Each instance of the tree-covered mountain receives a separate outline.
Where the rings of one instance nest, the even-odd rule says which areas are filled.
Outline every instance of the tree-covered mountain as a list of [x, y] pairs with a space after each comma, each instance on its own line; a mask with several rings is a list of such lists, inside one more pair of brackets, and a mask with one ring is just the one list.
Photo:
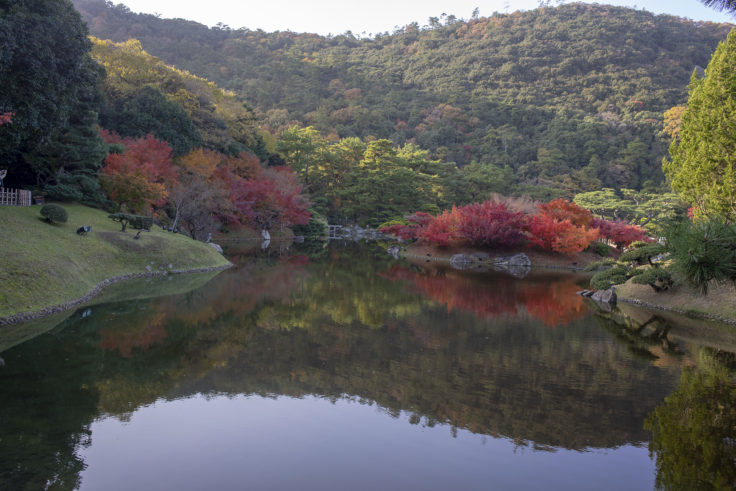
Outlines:
[[170, 143], [176, 154], [183, 154], [194, 148], [201, 146], [233, 155], [246, 150], [258, 155], [264, 159], [268, 156], [252, 111], [241, 97], [221, 89], [211, 82], [172, 67], [144, 51], [139, 43], [133, 40], [123, 43], [115, 43], [93, 38], [91, 56], [105, 69], [106, 75], [103, 84], [105, 99], [100, 122], [104, 128], [115, 130], [123, 136], [140, 137], [150, 133]]
[[546, 198], [606, 187], [653, 188], [664, 180], [659, 165], [669, 143], [661, 131], [664, 110], [685, 103], [687, 83], [694, 69], [705, 66], [719, 40], [724, 39], [732, 25], [697, 22], [630, 9], [602, 5], [572, 4], [467, 20], [430, 18], [428, 27], [415, 24], [370, 38], [358, 38], [349, 32], [336, 36], [231, 29], [222, 25], [212, 28], [181, 19], [171, 20], [131, 12], [125, 6], [99, 0], [73, 0], [95, 36], [121, 42], [135, 37], [146, 51], [168, 63], [208, 79], [247, 98], [266, 127], [277, 135], [291, 124], [312, 125], [330, 139], [356, 136], [363, 139], [388, 138], [400, 145], [411, 141], [431, 151], [431, 157], [465, 166], [473, 162], [496, 174], [508, 166], [513, 176], [506, 189]]

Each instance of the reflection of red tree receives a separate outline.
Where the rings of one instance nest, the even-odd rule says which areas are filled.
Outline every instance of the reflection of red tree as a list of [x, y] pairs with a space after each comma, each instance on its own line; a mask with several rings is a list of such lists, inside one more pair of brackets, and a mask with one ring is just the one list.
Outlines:
[[122, 317], [123, 324], [119, 326], [111, 326], [100, 331], [101, 340], [100, 345], [103, 349], [110, 351], [118, 351], [123, 358], [131, 357], [133, 348], [137, 348], [143, 351], [165, 339], [167, 335], [165, 327], [169, 312], [162, 310], [152, 313], [147, 309], [145, 322], [130, 322], [129, 317]]
[[564, 279], [540, 282], [528, 279], [520, 280], [503, 277], [475, 277], [467, 275], [439, 273], [434, 275], [417, 273], [398, 266], [394, 266], [379, 275], [388, 279], [407, 282], [410, 289], [446, 306], [448, 312], [456, 309], [473, 313], [479, 317], [490, 318], [502, 316], [514, 316], [525, 310], [533, 317], [551, 326], [568, 323], [583, 316], [585, 312], [582, 298], [575, 293], [579, 288], [572, 279]]
[[525, 284], [523, 298], [527, 310], [531, 316], [542, 321], [547, 325], [552, 326], [569, 323], [584, 316], [586, 311], [582, 297], [575, 293], [581, 288], [571, 280], [562, 280], [542, 284], [538, 283]]

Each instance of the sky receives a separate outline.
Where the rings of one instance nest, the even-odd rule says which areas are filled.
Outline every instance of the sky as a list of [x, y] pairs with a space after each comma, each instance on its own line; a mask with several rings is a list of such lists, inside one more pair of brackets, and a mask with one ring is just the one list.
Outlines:
[[[480, 16], [489, 16], [496, 12], [501, 13], [533, 9], [539, 6], [539, 0], [312, 0], [214, 0], [199, 1], [164, 0], [113, 0], [113, 3], [123, 3], [135, 12], [158, 14], [164, 18], [183, 18], [211, 26], [221, 23], [234, 29], [245, 27], [252, 30], [308, 32], [322, 34], [340, 34], [350, 30], [357, 36], [393, 31], [412, 22], [418, 22], [420, 26], [427, 25], [429, 16], [440, 18], [442, 14], [453, 15], [460, 19], [470, 19], [475, 8], [479, 9]], [[602, 0], [597, 2], [632, 7], [658, 14], [664, 13], [697, 20], [736, 23], [736, 17], [702, 5], [698, 0]], [[548, 0], [550, 5], [558, 5], [562, 0]]]

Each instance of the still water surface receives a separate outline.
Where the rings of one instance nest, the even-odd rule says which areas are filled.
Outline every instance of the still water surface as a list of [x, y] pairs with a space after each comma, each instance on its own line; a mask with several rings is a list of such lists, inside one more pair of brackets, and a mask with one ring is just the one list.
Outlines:
[[84, 307], [49, 332], [1, 353], [6, 365], [0, 368], [0, 489], [166, 490], [227, 489], [655, 489], [656, 484], [669, 489], [730, 489], [736, 476], [734, 358], [729, 351], [677, 338], [669, 322], [641, 312], [634, 315], [649, 326], [635, 333], [590, 310], [575, 293], [582, 278], [560, 273], [535, 273], [523, 279], [492, 273], [472, 274], [396, 261], [367, 247], [334, 245], [316, 255], [277, 255], [251, 259], [186, 293], [154, 297], [145, 292], [166, 291], [168, 281], [139, 283], [139, 299]]

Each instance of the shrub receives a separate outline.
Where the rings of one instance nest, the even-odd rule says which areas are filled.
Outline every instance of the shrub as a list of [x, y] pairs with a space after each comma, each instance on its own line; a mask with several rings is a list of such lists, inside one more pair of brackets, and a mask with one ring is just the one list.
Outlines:
[[40, 214], [47, 222], [52, 223], [63, 223], [67, 222], [68, 218], [68, 214], [66, 210], [59, 205], [53, 204], [46, 204], [40, 209]]
[[319, 240], [326, 239], [329, 234], [327, 219], [322, 215], [318, 213], [313, 209], [310, 208], [311, 216], [307, 224], [296, 225], [292, 227], [294, 234], [303, 236], [307, 239], [315, 239]]
[[543, 214], [539, 214], [532, 217], [527, 224], [527, 231], [529, 234], [529, 239], [532, 243], [545, 250], [558, 252], [567, 255], [573, 255], [583, 250], [588, 247], [590, 243], [598, 238], [598, 230], [575, 226], [568, 220], [559, 221], [551, 216]]
[[710, 282], [725, 283], [730, 282], [736, 284], [736, 225], [717, 220], [694, 224], [686, 221], [667, 231], [667, 242], [673, 261], [673, 267], [691, 286], [700, 290], [703, 294], [707, 294]]
[[419, 237], [426, 241], [442, 247], [448, 246], [452, 242], [461, 242], [462, 238], [457, 231], [460, 224], [460, 215], [455, 206], [451, 211], [445, 210], [443, 213], [432, 218], [430, 222], [420, 230]]
[[613, 266], [616, 262], [616, 260], [612, 258], [605, 258], [599, 261], [594, 261], [588, 264], [583, 270], [588, 272], [592, 271], [596, 271], [606, 269], [610, 269], [608, 268]]
[[130, 226], [135, 229], [141, 229], [150, 230], [153, 225], [153, 218], [148, 216], [131, 215]]
[[657, 292], [663, 291], [669, 289], [673, 284], [673, 278], [669, 271], [663, 268], [650, 267], [644, 270], [639, 269], [640, 274], [635, 276], [632, 281], [632, 283], [649, 285], [651, 287]]
[[664, 245], [656, 243], [649, 244], [645, 243], [641, 243], [642, 245], [634, 248], [622, 254], [618, 259], [622, 262], [633, 262], [639, 265], [648, 264], [654, 266], [652, 258], [666, 252], [666, 249]]
[[470, 204], [459, 209], [460, 221], [458, 228], [459, 234], [471, 244], [477, 246], [496, 246], [507, 247], [516, 245], [525, 240], [523, 229], [525, 222], [523, 213], [509, 211], [504, 204], [498, 204], [487, 201], [483, 203]]
[[128, 224], [135, 229], [143, 229], [150, 230], [153, 224], [153, 218], [151, 217], [135, 215], [124, 213], [114, 213], [107, 216], [112, 220], [121, 223], [121, 231], [125, 231]]
[[590, 283], [591, 287], [598, 290], [604, 290], [609, 288], [614, 285], [621, 284], [627, 281], [629, 277], [629, 271], [625, 266], [618, 264], [611, 268], [597, 273], [591, 278]]
[[561, 198], [539, 205], [539, 214], [544, 215], [557, 221], [563, 221], [567, 220], [574, 225], [578, 227], [590, 227], [594, 218], [590, 211], [581, 207], [574, 203]]
[[632, 225], [622, 221], [611, 221], [598, 218], [594, 218], [591, 224], [592, 227], [599, 230], [600, 236], [609, 240], [614, 243], [620, 249], [637, 241], [644, 241], [649, 238], [649, 233], [644, 229], [638, 226]]
[[610, 247], [607, 245], [599, 241], [597, 241], [592, 243], [589, 247], [593, 252], [602, 257], [607, 257], [610, 253]]

